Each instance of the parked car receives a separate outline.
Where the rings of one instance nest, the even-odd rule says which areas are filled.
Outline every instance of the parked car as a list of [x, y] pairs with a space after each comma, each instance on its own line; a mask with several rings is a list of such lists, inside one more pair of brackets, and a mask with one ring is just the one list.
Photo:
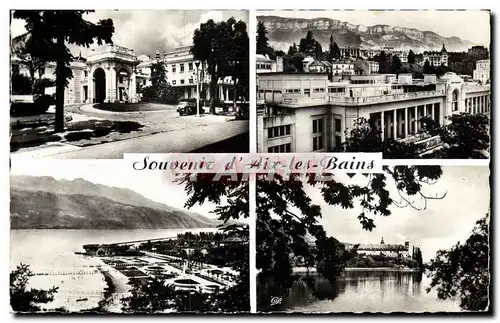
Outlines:
[[[197, 113], [197, 106], [196, 99], [188, 99], [184, 100], [181, 100], [177, 106], [176, 109], [180, 116], [189, 115], [196, 115]], [[200, 101], [199, 113], [202, 114], [205, 112], [202, 106], [201, 102]]]

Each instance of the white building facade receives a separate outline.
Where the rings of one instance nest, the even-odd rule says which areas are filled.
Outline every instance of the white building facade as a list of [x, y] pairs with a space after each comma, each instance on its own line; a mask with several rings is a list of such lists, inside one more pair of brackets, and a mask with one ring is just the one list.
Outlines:
[[476, 80], [480, 81], [482, 84], [486, 84], [490, 82], [490, 67], [491, 63], [489, 59], [484, 59], [486, 60], [478, 60], [476, 63], [476, 68], [473, 72], [473, 79]]
[[413, 80], [411, 75], [389, 75], [351, 76], [349, 81], [339, 79], [329, 82], [326, 75], [309, 73], [270, 73], [259, 75], [258, 86], [258, 100], [265, 103], [264, 108], [259, 110], [257, 121], [258, 131], [258, 152], [321, 152], [342, 150], [342, 145], [345, 140], [345, 133], [355, 127], [355, 123], [360, 117], [371, 121], [380, 131], [383, 139], [407, 140], [431, 145], [427, 138], [419, 138], [419, 132], [423, 126], [419, 120], [423, 117], [428, 117], [441, 124], [446, 124], [446, 116], [459, 112], [485, 113], [490, 111], [490, 87], [466, 83], [454, 73], [448, 73], [438, 80], [432, 75], [426, 75], [423, 80]]

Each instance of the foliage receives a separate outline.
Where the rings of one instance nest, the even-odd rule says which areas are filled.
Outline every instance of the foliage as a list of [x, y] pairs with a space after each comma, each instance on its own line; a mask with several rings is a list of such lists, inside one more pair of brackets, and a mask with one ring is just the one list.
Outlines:
[[390, 67], [391, 73], [396, 74], [400, 73], [402, 69], [402, 65], [401, 61], [397, 55], [393, 55], [391, 61]]
[[439, 250], [434, 258], [427, 264], [426, 268], [428, 271], [427, 275], [432, 279], [430, 286], [426, 291], [429, 292], [436, 287], [439, 299], [460, 299], [460, 307], [465, 310], [474, 311], [480, 311], [487, 310], [489, 306], [489, 288], [490, 284], [489, 263], [490, 252], [489, 245], [489, 215], [477, 221], [469, 238], [462, 244], [459, 242], [449, 250]]
[[374, 56], [374, 61], [378, 62], [379, 66], [379, 73], [382, 74], [390, 73], [390, 65], [389, 58], [385, 52], [383, 51], [379, 54]]
[[200, 27], [195, 30], [193, 36], [193, 45], [191, 52], [196, 60], [199, 60], [206, 64], [208, 73], [210, 76], [210, 96], [211, 100], [210, 109], [211, 114], [215, 114], [215, 100], [219, 97], [216, 89], [218, 80], [223, 77], [230, 76], [237, 78], [240, 84], [240, 88], [247, 87], [248, 81], [248, 67], [248, 54], [249, 50], [248, 35], [246, 29], [246, 24], [242, 21], [237, 21], [231, 17], [227, 21], [215, 22], [211, 19], [204, 23], [200, 24]]
[[176, 104], [181, 96], [181, 94], [179, 90], [169, 85], [167, 79], [165, 62], [159, 61], [151, 65], [151, 86], [141, 87], [142, 99], [143, 102], [156, 102], [163, 103]]
[[409, 64], [415, 64], [415, 53], [410, 49], [408, 53], [408, 55], [407, 59]]
[[257, 25], [257, 37], [256, 42], [257, 40], [256, 50], [257, 54], [267, 55], [271, 57], [271, 58], [274, 56], [273, 49], [269, 46], [267, 34], [268, 32], [263, 22], [259, 21]]
[[490, 144], [489, 125], [489, 117], [484, 114], [477, 114], [461, 113], [459, 114], [453, 114], [446, 117], [451, 123], [437, 130], [443, 142], [448, 145], [444, 151], [449, 157], [447, 158], [473, 158], [484, 157], [481, 152], [489, 149]]
[[288, 51], [288, 55], [291, 56], [295, 55], [298, 52], [298, 48], [295, 42], [294, 42], [292, 46], [290, 46]]
[[337, 44], [333, 39], [333, 35], [332, 34], [330, 38], [329, 53], [328, 51], [329, 56], [328, 57], [329, 61], [331, 61], [335, 59], [339, 59], [341, 56], [340, 48], [339, 48]]
[[[484, 158], [488, 155], [483, 152], [488, 151], [490, 145], [489, 124], [489, 117], [484, 114], [477, 114], [461, 113], [451, 115], [446, 117], [451, 123], [447, 125], [441, 126], [436, 122], [430, 119], [425, 117], [418, 121], [423, 125], [420, 135], [429, 137], [440, 136], [444, 146], [436, 152], [424, 157], [445, 158]], [[381, 129], [378, 129], [373, 120], [367, 120], [363, 117], [356, 120], [352, 129], [346, 131], [346, 139], [341, 149], [347, 152], [382, 152], [385, 158], [399, 159], [412, 158], [420, 158], [421, 149], [417, 144], [410, 142], [404, 142], [392, 139], [381, 140]]]
[[32, 93], [32, 89], [31, 82], [30, 78], [24, 75], [19, 73], [16, 73], [12, 75], [11, 80], [11, 93], [14, 95], [28, 95]]
[[308, 30], [306, 37], [301, 39], [299, 45], [299, 52], [304, 53], [305, 55], [314, 57], [319, 60], [323, 59], [322, 58], [323, 53], [321, 45], [318, 41], [314, 39], [312, 31]]
[[22, 19], [26, 22], [25, 26], [31, 42], [37, 44], [35, 52], [30, 53], [44, 61], [56, 61], [56, 114], [55, 131], [60, 132], [64, 131], [64, 90], [72, 76], [72, 72], [70, 66], [73, 57], [67, 45], [70, 44], [89, 47], [96, 40], [99, 45], [103, 43], [112, 43], [111, 38], [114, 32], [113, 20], [109, 19], [100, 20], [96, 24], [83, 19], [83, 15], [92, 12], [91, 10], [15, 10], [13, 16], [16, 19]]
[[54, 300], [54, 296], [58, 291], [58, 287], [53, 287], [48, 290], [37, 289], [28, 287], [30, 277], [34, 276], [33, 272], [30, 270], [29, 266], [21, 263], [16, 269], [10, 273], [10, 301], [13, 312], [37, 312], [41, 310], [40, 304], [46, 304]]

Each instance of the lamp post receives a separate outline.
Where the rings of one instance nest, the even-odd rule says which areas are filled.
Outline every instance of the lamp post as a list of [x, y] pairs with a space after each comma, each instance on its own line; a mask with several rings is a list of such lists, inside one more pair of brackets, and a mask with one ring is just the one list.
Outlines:
[[196, 90], [197, 96], [197, 117], [201, 116], [200, 115], [200, 111], [199, 106], [200, 102], [199, 99], [200, 95], [199, 90], [199, 69], [200, 61], [195, 61], [196, 71], [196, 82], [197, 92]]

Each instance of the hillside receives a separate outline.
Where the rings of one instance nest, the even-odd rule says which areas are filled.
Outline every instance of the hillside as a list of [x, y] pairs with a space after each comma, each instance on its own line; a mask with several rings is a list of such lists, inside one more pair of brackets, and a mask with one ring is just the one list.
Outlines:
[[195, 213], [189, 212], [152, 201], [131, 190], [94, 184], [81, 179], [72, 181], [64, 180], [56, 180], [50, 177], [39, 177], [11, 176], [11, 229], [59, 228], [84, 229], [162, 229], [208, 227], [215, 227], [218, 222]]
[[328, 18], [316, 18], [312, 19], [296, 18], [289, 18], [274, 16], [260, 16], [256, 18], [263, 22], [268, 32], [269, 43], [276, 49], [287, 51], [290, 45], [294, 42], [299, 44], [301, 38], [305, 37], [308, 30], [311, 30], [315, 39], [320, 42], [323, 48], [329, 44], [330, 35], [333, 35], [334, 39], [340, 47], [351, 46], [366, 48], [375, 48], [392, 47], [396, 49], [412, 49], [417, 53], [426, 50], [440, 50], [444, 43], [449, 52], [461, 51], [465, 51], [474, 44], [466, 40], [463, 40], [457, 37], [444, 37], [432, 31], [421, 31], [417, 29], [385, 25], [376, 25], [372, 26], [356, 25]]

